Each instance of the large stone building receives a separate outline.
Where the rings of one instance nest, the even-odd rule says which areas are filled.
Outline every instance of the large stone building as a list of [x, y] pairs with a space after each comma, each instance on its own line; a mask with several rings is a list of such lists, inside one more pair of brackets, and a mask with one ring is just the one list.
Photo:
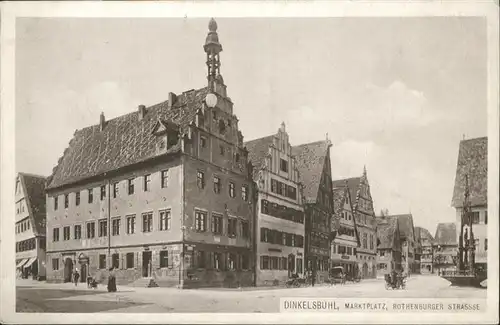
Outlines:
[[434, 238], [435, 238], [435, 243], [433, 257], [433, 268], [439, 274], [443, 271], [455, 271], [458, 258], [457, 252], [458, 252], [456, 224], [454, 223], [438, 223], [436, 231]]
[[324, 140], [292, 147], [292, 152], [295, 157], [300, 176], [300, 180], [303, 185], [305, 212], [305, 253], [306, 267], [309, 272], [316, 275], [316, 282], [322, 282], [329, 278], [330, 250], [330, 239], [331, 233], [330, 228], [331, 220], [333, 213], [333, 204], [331, 170], [330, 151], [331, 143], [329, 139]]
[[415, 233], [418, 240], [419, 238], [421, 249], [420, 272], [423, 274], [427, 274], [434, 273], [433, 265], [434, 247], [434, 238], [427, 229], [420, 227], [415, 227]]
[[487, 255], [488, 245], [487, 230], [488, 216], [487, 193], [488, 174], [487, 171], [488, 149], [488, 141], [486, 137], [471, 139], [460, 141], [454, 190], [452, 201], [452, 205], [456, 210], [456, 223], [457, 239], [460, 235], [462, 210], [464, 200], [465, 182], [466, 175], [468, 176], [470, 209], [472, 221], [472, 226], [475, 242], [475, 260], [476, 266], [487, 270]]
[[178, 94], [169, 93], [168, 100], [150, 107], [140, 106], [137, 111], [106, 121], [102, 113], [100, 123], [77, 131], [48, 180], [47, 193], [47, 281], [69, 281], [74, 268], [79, 268], [82, 282], [89, 275], [101, 281], [107, 277], [109, 268], [114, 267], [118, 284], [134, 283], [140, 285], [153, 281], [162, 286], [194, 287], [213, 286], [241, 286], [253, 284], [252, 244], [254, 207], [252, 178], [237, 118], [233, 112], [233, 103], [226, 93], [226, 87], [220, 72], [220, 54], [222, 47], [218, 38], [216, 23], [212, 18], [204, 47], [207, 57], [208, 83], [207, 87]]
[[16, 247], [16, 268], [19, 276], [26, 278], [30, 276], [34, 279], [44, 280], [46, 273], [45, 266], [46, 234], [45, 193], [45, 185], [46, 177], [23, 173], [18, 173], [16, 180], [15, 196], [16, 204], [15, 229]]
[[386, 216], [376, 217], [377, 227], [377, 277], [382, 277], [386, 274], [390, 274], [394, 270], [399, 272], [402, 268], [401, 262], [402, 260], [402, 254], [401, 237], [399, 227], [399, 222], [398, 218], [393, 218]]
[[415, 255], [417, 248], [417, 243], [415, 237], [413, 218], [412, 214], [404, 214], [400, 215], [393, 215], [389, 217], [398, 219], [398, 222], [401, 239], [402, 253], [402, 265], [403, 271], [407, 273], [408, 275], [412, 274], [417, 273], [420, 267], [420, 259], [416, 260]]
[[353, 207], [355, 218], [360, 240], [360, 245], [357, 250], [357, 255], [358, 267], [360, 274], [363, 278], [372, 278], [376, 277], [376, 264], [377, 250], [376, 225], [373, 201], [367, 176], [366, 168], [363, 169], [363, 176], [333, 181], [333, 188], [343, 187], [346, 182], [350, 192], [350, 195], [353, 199]]
[[333, 189], [334, 222], [331, 223], [331, 231], [334, 235], [334, 239], [331, 243], [331, 267], [342, 266], [347, 274], [352, 277], [357, 276], [358, 275], [357, 250], [360, 244], [356, 223], [354, 219], [354, 214], [352, 206], [352, 199], [346, 183], [345, 186], [336, 188]]
[[293, 274], [302, 275], [304, 270], [304, 210], [302, 204], [302, 186], [299, 180], [297, 165], [293, 156], [288, 134], [283, 123], [281, 127], [276, 134], [247, 142], [244, 144], [248, 152], [249, 159], [253, 166], [253, 178], [258, 190], [256, 229], [255, 237], [256, 255], [256, 285], [271, 285], [282, 284]]

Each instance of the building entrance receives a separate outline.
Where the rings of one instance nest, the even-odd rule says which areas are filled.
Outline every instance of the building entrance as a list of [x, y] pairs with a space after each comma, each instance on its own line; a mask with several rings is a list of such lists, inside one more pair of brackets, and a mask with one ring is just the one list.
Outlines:
[[142, 276], [145, 277], [150, 277], [152, 272], [151, 273], [152, 252], [150, 251], [144, 251], [142, 254]]

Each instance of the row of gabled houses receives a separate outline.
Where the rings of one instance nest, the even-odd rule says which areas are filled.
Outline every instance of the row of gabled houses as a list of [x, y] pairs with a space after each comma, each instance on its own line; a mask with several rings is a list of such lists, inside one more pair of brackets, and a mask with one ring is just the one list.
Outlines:
[[[50, 176], [36, 178], [43, 188], [32, 193], [26, 179], [35, 175], [19, 174], [16, 201], [16, 264], [24, 277], [29, 273], [52, 282], [71, 281], [74, 270], [78, 269], [82, 283], [89, 275], [102, 282], [113, 268], [119, 284], [174, 286], [182, 288], [218, 286], [280, 285], [293, 274], [315, 276], [318, 283], [326, 280], [332, 267], [342, 265], [348, 274], [368, 278], [398, 268], [410, 273], [419, 272], [421, 249], [411, 214], [407, 215], [376, 217], [366, 167], [360, 177], [333, 180], [330, 156], [331, 140], [326, 139], [300, 145], [291, 145], [284, 122], [275, 134], [245, 142], [220, 70], [220, 45], [216, 23], [212, 18], [203, 48], [207, 57], [207, 87], [178, 94], [169, 93], [168, 100], [150, 107], [142, 105], [134, 112], [108, 120], [101, 114], [99, 123], [76, 131]], [[27, 213], [22, 206], [30, 207]]]

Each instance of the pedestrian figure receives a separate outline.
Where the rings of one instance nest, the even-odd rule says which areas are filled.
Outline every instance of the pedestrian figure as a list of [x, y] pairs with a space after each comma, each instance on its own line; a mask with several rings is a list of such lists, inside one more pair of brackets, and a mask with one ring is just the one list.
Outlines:
[[108, 270], [110, 271], [108, 279], [108, 284], [107, 286], [108, 292], [115, 292], [117, 291], [116, 286], [116, 278], [114, 272], [114, 268], [112, 267]]
[[316, 275], [315, 269], [313, 269], [312, 272], [312, 280], [311, 278], [312, 283], [312, 287], [314, 287]]
[[87, 287], [90, 288], [92, 287], [92, 278], [89, 274], [87, 277]]
[[80, 276], [78, 270], [79, 269], [75, 269], [74, 276], [74, 281], [76, 287]]

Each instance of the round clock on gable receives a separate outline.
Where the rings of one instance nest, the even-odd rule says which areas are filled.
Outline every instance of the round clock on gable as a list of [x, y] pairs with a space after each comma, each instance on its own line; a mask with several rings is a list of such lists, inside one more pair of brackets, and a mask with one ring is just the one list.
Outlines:
[[217, 104], [217, 96], [215, 94], [211, 93], [210, 93], [206, 95], [205, 101], [207, 105], [207, 106], [212, 108], [216, 106]]

